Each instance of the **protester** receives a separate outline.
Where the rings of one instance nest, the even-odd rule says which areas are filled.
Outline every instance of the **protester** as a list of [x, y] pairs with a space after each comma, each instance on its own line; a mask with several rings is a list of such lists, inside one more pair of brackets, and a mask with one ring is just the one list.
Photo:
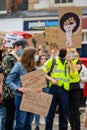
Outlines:
[[1, 104], [0, 102], [1, 115], [1, 130], [5, 130], [5, 126], [6, 114], [6, 109], [4, 103], [2, 99], [2, 90], [3, 78], [4, 78], [3, 73], [2, 61], [5, 55], [6, 51], [7, 50], [4, 49], [0, 50], [0, 80], [1, 78], [0, 83], [0, 97], [1, 95], [0, 100]]
[[84, 89], [84, 83], [87, 82], [87, 69], [85, 65], [83, 63], [82, 65], [82, 69], [80, 73], [80, 88]]
[[[81, 64], [82, 68], [79, 75], [80, 77], [80, 91], [79, 89], [80, 93], [80, 107], [83, 106], [84, 108], [85, 105], [86, 97], [84, 97], [84, 85], [86, 81], [87, 83], [87, 68], [86, 67], [83, 63]], [[76, 50], [74, 53], [74, 59], [80, 60], [80, 56], [78, 52]]]
[[53, 97], [50, 108], [49, 107], [49, 111], [47, 117], [46, 123], [45, 130], [52, 130], [53, 128], [53, 122], [54, 118], [57, 105], [59, 105], [59, 130], [67, 130], [68, 118], [68, 95], [70, 79], [70, 75], [74, 78], [76, 74], [77, 76], [77, 71], [70, 58], [67, 60], [69, 60], [71, 65], [70, 67], [70, 71], [68, 71], [68, 68], [66, 66], [67, 63], [66, 58], [66, 53], [67, 53], [66, 49], [62, 49], [58, 51], [60, 52], [59, 53], [57, 57], [55, 57], [55, 59], [56, 61], [52, 71], [50, 74], [50, 76], [47, 75], [51, 68], [52, 64], [52, 58], [51, 58], [42, 66], [42, 70], [46, 73], [46, 78], [50, 80], [49, 87], [49, 94], [52, 94], [53, 96]]
[[80, 130], [80, 113], [79, 109], [80, 105], [80, 78], [79, 74], [81, 70], [82, 66], [81, 65], [81, 61], [80, 60], [76, 58], [75, 55], [76, 52], [75, 51], [73, 56], [74, 56], [74, 57], [72, 57], [71, 56], [71, 51], [70, 53], [69, 57], [70, 56], [75, 64], [78, 71], [78, 75], [73, 78], [71, 76], [70, 80], [70, 84], [69, 99], [69, 119], [71, 127], [71, 130]]
[[14, 93], [9, 87], [6, 83], [6, 79], [8, 75], [12, 68], [19, 58], [23, 52], [23, 50], [26, 46], [26, 41], [22, 39], [23, 40], [18, 40], [14, 42], [12, 52], [8, 54], [7, 53], [2, 62], [3, 69], [3, 73], [4, 77], [2, 87], [3, 87], [2, 90], [2, 95], [3, 101], [5, 105], [6, 111], [6, 119], [5, 126], [5, 130], [13, 130], [13, 124], [15, 113], [15, 106], [14, 101], [15, 97]]
[[87, 128], [87, 106], [85, 109], [83, 120], [83, 126]]
[[5, 124], [6, 112], [4, 104], [2, 100], [2, 89], [3, 77], [4, 79], [3, 74], [3, 70], [2, 63], [3, 55], [2, 57], [3, 50], [0, 50], [0, 102], [1, 116], [1, 130], [5, 130]]
[[[43, 54], [41, 56], [40, 54], [38, 61], [37, 62], [36, 69], [39, 70], [40, 70], [42, 65], [46, 62], [46, 56], [47, 55]], [[40, 130], [40, 126], [39, 128], [40, 124], [40, 115], [36, 114], [35, 115], [35, 126], [36, 124], [35, 130]], [[46, 87], [44, 88], [43, 89], [44, 92], [48, 92], [48, 88]]]
[[15, 99], [16, 115], [16, 123], [15, 130], [30, 130], [32, 129], [31, 125], [34, 117], [34, 114], [30, 112], [22, 111], [20, 109], [20, 105], [22, 98], [23, 94], [26, 93], [27, 89], [22, 86], [21, 78], [20, 78], [21, 76], [33, 71], [35, 71], [36, 64], [35, 60], [36, 62], [37, 56], [37, 49], [32, 47], [28, 47], [26, 48], [25, 48], [22, 55], [21, 56], [20, 61], [16, 63], [14, 67], [12, 69], [7, 78], [6, 82], [8, 86], [9, 86], [11, 90], [15, 91]]
[[83, 64], [82, 63], [82, 68], [80, 74], [80, 89], [81, 93], [80, 96], [81, 96], [80, 100], [81, 104], [80, 102], [81, 105], [79, 105], [85, 107], [86, 101], [86, 97], [84, 95], [84, 86], [87, 81], [87, 69], [85, 65]]

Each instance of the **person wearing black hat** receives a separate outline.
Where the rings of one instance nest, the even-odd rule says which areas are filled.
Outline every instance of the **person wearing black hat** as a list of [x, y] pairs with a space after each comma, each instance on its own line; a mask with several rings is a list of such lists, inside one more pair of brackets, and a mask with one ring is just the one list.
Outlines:
[[6, 109], [6, 119], [5, 126], [5, 130], [13, 130], [13, 125], [15, 113], [15, 106], [14, 102], [15, 96], [14, 90], [13, 92], [9, 87], [8, 85], [7, 87], [6, 81], [5, 83], [7, 77], [14, 65], [19, 59], [19, 58], [22, 54], [23, 53], [23, 49], [26, 47], [27, 43], [24, 39], [20, 39], [22, 40], [18, 40], [13, 43], [13, 47], [12, 52], [11, 52], [5, 56], [2, 62], [3, 69], [3, 73], [4, 77], [2, 87], [2, 95], [3, 101], [5, 105]]

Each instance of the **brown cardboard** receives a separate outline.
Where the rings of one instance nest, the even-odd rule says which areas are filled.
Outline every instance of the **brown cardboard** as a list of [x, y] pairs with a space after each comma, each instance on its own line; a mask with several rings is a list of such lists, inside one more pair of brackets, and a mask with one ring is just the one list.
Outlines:
[[46, 39], [46, 43], [45, 46], [46, 44], [46, 49], [49, 50], [55, 47], [59, 48], [58, 47], [58, 27], [48, 27], [46, 28], [45, 29]]
[[70, 47], [75, 48], [81, 48], [82, 36], [82, 8], [80, 7], [61, 7], [58, 9], [59, 15], [59, 28], [58, 37], [58, 41], [59, 45], [58, 43], [58, 48], [66, 48]]
[[35, 90], [35, 91], [40, 88], [46, 87], [47, 85], [44, 72], [41, 70], [37, 70], [35, 71], [29, 72], [28, 74], [21, 76], [21, 79], [23, 86], [24, 87], [28, 89]]
[[47, 116], [48, 112], [52, 99], [52, 95], [42, 92], [36, 93], [38, 92], [33, 91], [35, 92], [29, 90], [25, 93], [27, 94], [24, 94], [22, 100], [20, 108], [20, 110], [34, 113], [44, 116]]

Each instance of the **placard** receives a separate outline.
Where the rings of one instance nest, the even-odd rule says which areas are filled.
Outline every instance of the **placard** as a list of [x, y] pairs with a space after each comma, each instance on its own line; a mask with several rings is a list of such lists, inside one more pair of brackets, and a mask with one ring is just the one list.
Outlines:
[[24, 94], [22, 100], [20, 108], [20, 110], [30, 112], [44, 116], [47, 116], [48, 112], [52, 99], [52, 95], [42, 92], [36, 93], [38, 92], [33, 91], [35, 92], [29, 90], [25, 93], [27, 94]]
[[24, 87], [28, 89], [37, 90], [38, 87], [38, 89], [41, 88], [48, 86], [47, 85], [46, 81], [45, 74], [42, 70], [37, 70], [35, 71], [29, 72], [28, 74], [21, 76], [21, 79], [23, 86]]
[[13, 47], [13, 43], [17, 40], [19, 40], [23, 39], [23, 36], [15, 35], [16, 34], [11, 34], [7, 33], [6, 36], [6, 42], [5, 47]]
[[82, 36], [82, 8], [80, 7], [61, 7], [58, 9], [59, 15], [59, 30], [58, 37], [58, 41], [59, 45], [58, 43], [58, 48], [66, 48], [70, 47], [75, 48], [81, 48]]
[[58, 27], [46, 27], [45, 30], [46, 38], [46, 42], [45, 46], [46, 44], [46, 49], [48, 50], [52, 50], [51, 49], [56, 47], [57, 49], [58, 47]]
[[34, 47], [37, 48], [38, 48], [39, 45], [44, 46], [45, 46], [45, 36], [44, 32], [42, 33], [36, 33], [38, 34], [35, 33], [31, 36], [33, 37], [28, 39], [29, 45]]

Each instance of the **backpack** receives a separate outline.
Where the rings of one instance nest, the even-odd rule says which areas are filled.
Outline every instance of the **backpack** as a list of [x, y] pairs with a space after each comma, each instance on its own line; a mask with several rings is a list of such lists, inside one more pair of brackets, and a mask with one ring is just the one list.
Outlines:
[[[55, 57], [53, 58], [52, 59], [52, 65], [50, 70], [47, 75], [50, 76], [51, 72], [52, 72], [55, 65], [56, 65], [56, 61]], [[50, 80], [46, 79], [47, 85], [48, 88], [49, 86], [49, 81]]]

